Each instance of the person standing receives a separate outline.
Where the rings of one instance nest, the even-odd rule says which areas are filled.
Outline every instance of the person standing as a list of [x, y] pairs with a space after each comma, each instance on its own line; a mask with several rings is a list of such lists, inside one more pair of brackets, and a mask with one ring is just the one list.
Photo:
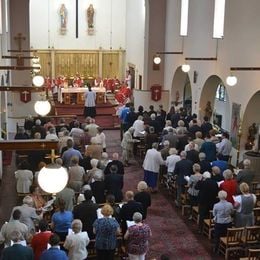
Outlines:
[[114, 258], [115, 251], [117, 244], [117, 237], [120, 233], [120, 228], [119, 224], [115, 219], [110, 217], [113, 215], [113, 210], [111, 206], [107, 204], [106, 204], [102, 207], [101, 212], [104, 217], [99, 219], [98, 220], [97, 218], [93, 224], [93, 231], [95, 235], [96, 233], [95, 245], [97, 253], [97, 259], [100, 260], [113, 260]]
[[93, 91], [92, 90], [90, 85], [89, 83], [87, 84], [88, 90], [85, 94], [85, 99], [84, 116], [85, 118], [89, 116], [92, 118], [95, 118], [96, 114], [96, 106], [95, 102], [96, 98], [96, 93]]
[[144, 180], [147, 184], [149, 188], [150, 188], [152, 192], [156, 192], [157, 190], [157, 184], [158, 176], [160, 168], [160, 165], [165, 165], [165, 162], [162, 157], [160, 152], [156, 149], [158, 149], [158, 143], [153, 143], [152, 145], [152, 149], [149, 149], [146, 154], [143, 164], [144, 172]]
[[18, 231], [14, 230], [10, 235], [11, 240], [13, 241], [13, 245], [9, 247], [7, 247], [3, 250], [1, 260], [32, 260], [34, 259], [33, 252], [32, 248], [25, 246], [21, 245], [20, 242], [21, 242], [23, 238], [22, 234]]
[[128, 239], [128, 249], [129, 259], [132, 260], [136, 260], [136, 259], [140, 260], [144, 260], [145, 258], [145, 254], [147, 253], [148, 249], [148, 243], [149, 239], [151, 236], [151, 231], [150, 227], [146, 224], [142, 223], [142, 214], [138, 212], [135, 212], [133, 216], [134, 225], [129, 227], [124, 237], [127, 241]]

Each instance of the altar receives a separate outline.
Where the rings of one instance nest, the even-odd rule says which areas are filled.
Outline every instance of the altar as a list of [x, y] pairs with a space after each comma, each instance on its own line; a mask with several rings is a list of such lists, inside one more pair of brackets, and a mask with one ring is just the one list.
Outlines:
[[[69, 87], [67, 88], [59, 88], [58, 91], [58, 100], [60, 103], [69, 104], [73, 103], [80, 104], [84, 104], [85, 101], [84, 96], [86, 91], [88, 91], [88, 88], [80, 87]], [[103, 87], [91, 87], [92, 91], [96, 92], [96, 102], [97, 104], [106, 103], [106, 89]]]

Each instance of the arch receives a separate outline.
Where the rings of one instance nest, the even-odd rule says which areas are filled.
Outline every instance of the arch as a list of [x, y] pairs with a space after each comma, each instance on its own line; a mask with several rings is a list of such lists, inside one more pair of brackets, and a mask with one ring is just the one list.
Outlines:
[[[244, 151], [245, 150], [245, 146], [248, 141], [249, 132], [248, 131], [250, 126], [255, 122], [259, 129], [260, 125], [259, 109], [260, 99], [260, 90], [258, 90], [252, 95], [247, 104], [245, 108], [245, 111], [242, 120], [242, 126], [241, 124], [242, 134], [241, 139], [240, 150]], [[256, 134], [254, 142], [257, 146], [259, 152], [260, 146], [259, 131], [258, 129], [258, 134]], [[247, 151], [248, 149], [250, 147], [247, 147]]]
[[[171, 94], [170, 99], [171, 97], [171, 102], [174, 102], [179, 101], [179, 104], [176, 106], [183, 106], [190, 107], [191, 109], [192, 101], [192, 94], [190, 81], [189, 74], [182, 71], [181, 66], [179, 66], [176, 70], [173, 77], [171, 90]], [[179, 95], [179, 100], [176, 100], [176, 96]]]
[[[204, 118], [206, 105], [209, 101], [211, 104], [212, 109], [213, 113], [213, 115], [211, 118], [211, 122], [215, 121], [216, 122], [221, 119], [221, 127], [229, 132], [230, 128], [230, 122], [231, 118], [230, 107], [229, 96], [227, 90], [227, 89], [224, 84], [222, 79], [218, 76], [216, 75], [212, 75], [207, 78], [207, 79], [204, 84], [201, 92], [199, 104], [199, 118], [202, 119]], [[219, 84], [224, 85], [226, 94], [226, 98], [225, 102], [216, 100], [216, 92], [219, 85]]]

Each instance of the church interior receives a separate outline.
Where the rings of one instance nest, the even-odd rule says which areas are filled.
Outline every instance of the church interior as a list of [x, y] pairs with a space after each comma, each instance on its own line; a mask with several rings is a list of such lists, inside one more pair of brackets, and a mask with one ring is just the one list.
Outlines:
[[[147, 182], [152, 203], [143, 222], [151, 228], [152, 235], [149, 240], [149, 249], [138, 258], [127, 252], [128, 244], [122, 233], [117, 240], [116, 259], [247, 259], [254, 254], [260, 258], [260, 117], [257, 111], [260, 107], [260, 67], [259, 0], [195, 0], [44, 0], [0, 0], [0, 37], [1, 41], [0, 72], [1, 81], [0, 90], [0, 221], [0, 253], [4, 259], [5, 241], [1, 233], [4, 225], [10, 218], [15, 206], [22, 205], [23, 199], [30, 195], [30, 191], [18, 192], [16, 173], [24, 159], [34, 158], [29, 164], [34, 179], [30, 186], [37, 186], [35, 174], [39, 171], [37, 163], [43, 161], [50, 165], [60, 158], [64, 159], [64, 152], [60, 146], [63, 135], [57, 129], [72, 123], [67, 134], [79, 145], [82, 159], [88, 157], [90, 167], [84, 172], [93, 171], [91, 160], [97, 159], [101, 166], [104, 152], [110, 161], [114, 161], [114, 154], [118, 154], [125, 167], [122, 192], [132, 191], [136, 194], [138, 182], [143, 181], [157, 162], [158, 169], [155, 188]], [[172, 173], [176, 176], [171, 178], [167, 162], [176, 148], [181, 162], [196, 143], [197, 133], [202, 131], [200, 148], [195, 148], [199, 160], [193, 163], [201, 166], [199, 154], [206, 153], [202, 148], [204, 143], [213, 142], [215, 149], [214, 159], [210, 160], [210, 170], [201, 173], [207, 172], [213, 176], [214, 161], [226, 161], [228, 166], [221, 172], [222, 178], [219, 182], [227, 182], [224, 171], [230, 171], [237, 186], [232, 196], [243, 196], [238, 176], [240, 171], [245, 171], [247, 162], [255, 178], [248, 185], [255, 202], [251, 212], [254, 219], [254, 224], [244, 226], [240, 241], [228, 244], [222, 238], [216, 243], [218, 223], [212, 206], [203, 220], [200, 201], [193, 205], [189, 193], [190, 177], [183, 179], [185, 185], [179, 183], [180, 174], [191, 175], [177, 172], [176, 163]], [[102, 140], [101, 136], [106, 136], [100, 155], [96, 158], [87, 150], [94, 142], [96, 135]], [[241, 211], [241, 204], [233, 200], [232, 223], [231, 231], [226, 228], [223, 237], [242, 226], [236, 226], [235, 213]], [[115, 259], [109, 258], [100, 258], [99, 251], [95, 251], [96, 240], [92, 238], [91, 243], [86, 247], [89, 255], [86, 259]], [[48, 132], [38, 140], [32, 135], [33, 127], [37, 127], [37, 119]], [[50, 199], [50, 195], [61, 192], [71, 177], [66, 173], [67, 179], [65, 185], [58, 191], [41, 188], [45, 198]], [[149, 151], [157, 149], [163, 158], [161, 163], [149, 158]], [[228, 154], [220, 153], [221, 142], [227, 138], [230, 146]], [[148, 144], [147, 136], [153, 134], [151, 127], [155, 130], [157, 147]], [[92, 131], [88, 125], [96, 125], [95, 134], [89, 137], [88, 143], [82, 141], [86, 133]], [[72, 130], [76, 121], [82, 132], [75, 140]], [[172, 131], [177, 138], [175, 145], [169, 144], [166, 137]], [[24, 131], [31, 136], [26, 140], [16, 140], [16, 135]], [[57, 139], [44, 137], [51, 134], [49, 124], [57, 131]], [[247, 241], [247, 228], [254, 230], [251, 241]], [[211, 141], [210, 129], [214, 129], [217, 142]], [[218, 192], [224, 190], [228, 199], [230, 190], [226, 190], [218, 183]], [[206, 122], [212, 126], [204, 133], [201, 126]], [[75, 190], [76, 197], [83, 194], [82, 190]], [[52, 217], [48, 211], [45, 218], [51, 222]], [[180, 127], [186, 128], [185, 133], [179, 134]], [[35, 157], [47, 151], [41, 159]], [[63, 170], [71, 167], [63, 163]], [[142, 129], [134, 132], [141, 123]], [[192, 128], [194, 124], [198, 127], [196, 132]], [[123, 203], [127, 202], [126, 198], [120, 198]], [[215, 197], [222, 200], [217, 192]], [[91, 92], [95, 97], [90, 100]], [[180, 144], [185, 139], [182, 149]], [[63, 181], [56, 179], [56, 184]], [[50, 180], [47, 186], [52, 186]], [[167, 153], [164, 159], [165, 148]]]

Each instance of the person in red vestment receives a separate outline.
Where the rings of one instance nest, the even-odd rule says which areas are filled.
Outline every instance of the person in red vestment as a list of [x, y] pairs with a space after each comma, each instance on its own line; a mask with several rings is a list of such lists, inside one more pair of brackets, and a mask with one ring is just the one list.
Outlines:
[[237, 191], [237, 182], [234, 178], [233, 180], [233, 174], [231, 170], [228, 169], [224, 171], [223, 174], [225, 180], [220, 185], [220, 190], [223, 190], [227, 192], [227, 196], [226, 200], [234, 205], [234, 201], [233, 196], [236, 195]]
[[47, 250], [47, 245], [50, 237], [52, 234], [52, 232], [47, 230], [48, 228], [48, 224], [46, 220], [42, 219], [41, 221], [40, 219], [39, 226], [40, 232], [35, 234], [32, 239], [31, 244], [34, 254], [34, 260], [39, 260], [42, 253], [46, 248]]

